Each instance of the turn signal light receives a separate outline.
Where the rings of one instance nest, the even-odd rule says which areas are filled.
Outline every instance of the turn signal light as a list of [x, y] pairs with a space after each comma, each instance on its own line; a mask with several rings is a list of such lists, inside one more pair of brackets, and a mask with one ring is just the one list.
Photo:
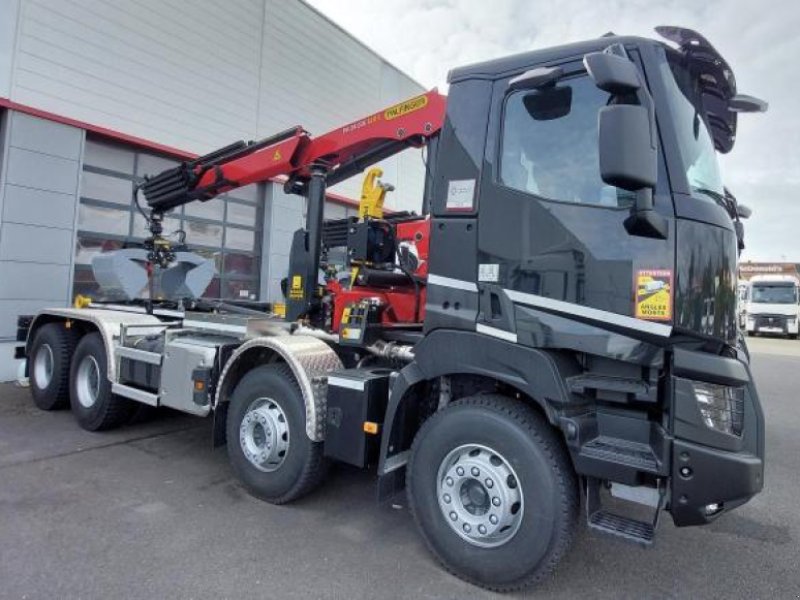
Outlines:
[[374, 422], [365, 421], [363, 425], [363, 429], [365, 433], [374, 435], [378, 433], [379, 429], [379, 424]]
[[194, 388], [196, 392], [201, 392], [205, 390], [205, 382], [201, 380], [195, 380], [194, 383]]

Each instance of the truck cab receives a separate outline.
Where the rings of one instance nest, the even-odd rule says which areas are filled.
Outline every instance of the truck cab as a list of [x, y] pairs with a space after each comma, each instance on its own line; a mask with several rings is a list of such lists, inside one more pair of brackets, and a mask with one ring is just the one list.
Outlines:
[[758, 275], [751, 278], [746, 294], [744, 313], [745, 328], [748, 335], [773, 334], [797, 339], [799, 330], [800, 316], [800, 280], [796, 276], [786, 275]]

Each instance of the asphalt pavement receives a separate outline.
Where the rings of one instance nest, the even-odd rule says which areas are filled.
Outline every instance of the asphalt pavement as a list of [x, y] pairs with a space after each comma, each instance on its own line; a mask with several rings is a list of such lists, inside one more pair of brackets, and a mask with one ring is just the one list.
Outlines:
[[[26, 390], [3, 383], [0, 387], [0, 598], [460, 598], [494, 597], [445, 573], [426, 552], [406, 507], [379, 506], [375, 501], [374, 473], [338, 467], [320, 490], [298, 503], [278, 508], [252, 498], [234, 480], [224, 450], [210, 448], [210, 422], [166, 412], [148, 421], [99, 435], [79, 430], [68, 411], [45, 413], [34, 408]], [[767, 422], [766, 490], [746, 505], [706, 527], [676, 529], [665, 514], [653, 548], [644, 549], [581, 530], [575, 545], [552, 578], [521, 596], [535, 598], [799, 598], [800, 590], [800, 477], [800, 341], [757, 338], [748, 341]]]

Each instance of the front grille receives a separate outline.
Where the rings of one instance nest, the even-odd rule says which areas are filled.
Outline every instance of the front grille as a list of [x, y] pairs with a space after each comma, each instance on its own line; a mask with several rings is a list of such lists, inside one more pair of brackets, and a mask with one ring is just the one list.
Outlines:
[[788, 318], [784, 315], [758, 315], [754, 317], [754, 324], [756, 328], [760, 328], [765, 327], [786, 329]]

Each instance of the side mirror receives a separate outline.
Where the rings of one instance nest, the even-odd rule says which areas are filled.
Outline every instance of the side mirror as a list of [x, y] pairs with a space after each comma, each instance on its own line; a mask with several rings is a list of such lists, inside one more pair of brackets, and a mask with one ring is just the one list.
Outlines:
[[[666, 240], [668, 231], [668, 221], [654, 211], [653, 192], [657, 179], [657, 147], [653, 101], [634, 63], [629, 59], [623, 46], [615, 44], [600, 52], [589, 53], [583, 57], [584, 66], [597, 87], [612, 95], [611, 103], [599, 110], [599, 140], [600, 174], [604, 182], [619, 188], [636, 193], [636, 200], [630, 215], [624, 222], [625, 230], [632, 235]], [[629, 96], [634, 95], [639, 99], [639, 104], [631, 104]]]
[[651, 142], [649, 114], [646, 108], [636, 105], [614, 105], [603, 107], [599, 112], [599, 152], [601, 177], [605, 183], [630, 191], [637, 191], [643, 188], [654, 188], [657, 178], [657, 158], [656, 151]]
[[741, 204], [737, 204], [737, 216], [741, 219], [747, 219], [751, 217], [752, 213], [752, 209], [746, 205]]
[[651, 118], [649, 112], [645, 107], [637, 105], [620, 104], [603, 107], [599, 113], [599, 157], [601, 178], [606, 183], [625, 190], [636, 192], [636, 201], [629, 217], [625, 220], [624, 225], [629, 234], [658, 239], [666, 239], [668, 223], [664, 217], [655, 212], [653, 202], [653, 192], [657, 179], [657, 152], [651, 137]]

